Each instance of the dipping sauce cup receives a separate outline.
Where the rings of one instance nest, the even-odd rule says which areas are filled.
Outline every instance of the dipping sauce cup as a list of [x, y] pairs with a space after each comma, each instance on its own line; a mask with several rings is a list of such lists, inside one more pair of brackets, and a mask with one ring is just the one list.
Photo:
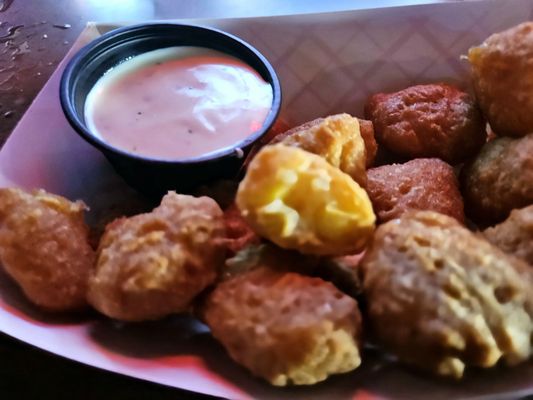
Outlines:
[[[237, 37], [221, 31], [204, 27], [179, 24], [156, 23], [131, 26], [114, 30], [98, 38], [80, 50], [68, 64], [62, 76], [60, 88], [60, 101], [67, 120], [79, 135], [102, 152], [128, 184], [147, 195], [158, 196], [169, 190], [187, 192], [199, 185], [216, 179], [234, 177], [238, 172], [246, 156], [255, 142], [267, 133], [275, 121], [281, 107], [281, 90], [278, 78], [273, 68], [263, 55], [250, 45]], [[86, 114], [88, 95], [102, 77], [118, 66], [137, 56], [157, 50], [188, 46], [212, 49], [242, 61], [254, 70], [272, 89], [272, 102], [261, 125], [248, 134], [244, 132], [240, 141], [213, 151], [212, 147], [207, 153], [188, 157], [157, 157], [143, 154], [141, 149], [134, 151], [123, 146], [112, 145], [106, 137], [97, 132]], [[119, 114], [114, 122], [122, 120]], [[145, 134], [150, 135], [150, 130]]]

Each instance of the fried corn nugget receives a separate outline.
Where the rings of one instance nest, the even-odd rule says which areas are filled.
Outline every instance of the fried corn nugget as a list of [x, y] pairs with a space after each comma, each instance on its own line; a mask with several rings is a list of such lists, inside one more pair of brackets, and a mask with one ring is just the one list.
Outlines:
[[0, 259], [5, 270], [17, 283], [31, 302], [44, 309], [51, 311], [68, 311], [83, 308], [87, 304], [85, 300], [89, 273], [93, 269], [94, 259], [94, 252], [89, 244], [88, 228], [84, 222], [83, 212], [88, 208], [82, 201], [71, 202], [63, 197], [47, 193], [43, 190], [38, 190], [31, 193], [18, 189], [0, 189]]
[[455, 218], [460, 222], [464, 222], [464, 216], [463, 201], [459, 189], [459, 185], [452, 167], [440, 159], [434, 158], [430, 159], [415, 159], [403, 164], [386, 165], [368, 170], [368, 178], [367, 191], [379, 221], [384, 222], [398, 217], [406, 211], [414, 209], [421, 210], [430, 210], [446, 214]]
[[493, 227], [489, 228], [484, 231], [484, 236], [492, 243], [507, 253], [515, 256], [527, 262], [531, 266], [533, 266], [533, 205], [520, 209], [516, 209], [511, 212], [509, 217], [503, 222]]
[[295, 273], [276, 271], [263, 266], [223, 282], [208, 297], [205, 308], [205, 320], [215, 338], [220, 341], [234, 360], [248, 369], [255, 375], [263, 378], [277, 386], [313, 384], [324, 380], [330, 375], [348, 372], [358, 367], [361, 362], [360, 350], [361, 318], [356, 301], [340, 292], [332, 285], [318, 278], [307, 277]]
[[161, 205], [149, 213], [120, 219], [108, 225], [99, 245], [96, 268], [89, 281], [88, 301], [98, 310], [109, 317], [126, 321], [136, 321], [157, 319], [167, 315], [187, 311], [194, 297], [215, 280], [224, 260], [224, 225], [222, 212], [214, 200], [207, 197], [197, 198], [170, 192], [162, 198]]
[[486, 131], [483, 119], [473, 99], [466, 93], [452, 86], [444, 84], [430, 84], [413, 86], [395, 93], [385, 94], [381, 93], [372, 96], [365, 106], [365, 117], [373, 122], [377, 140], [389, 150], [394, 153], [411, 158], [429, 158], [436, 157], [452, 164], [460, 162], [474, 155], [480, 148], [486, 140]]
[[379, 340], [403, 361], [444, 376], [460, 378], [466, 366], [492, 367], [501, 359], [510, 366], [527, 360], [531, 354], [533, 326], [533, 297], [532, 280], [528, 266], [516, 258], [507, 256], [500, 250], [460, 225], [455, 219], [431, 211], [411, 211], [378, 227], [374, 239], [363, 260], [364, 288], [369, 320]]
[[498, 222], [506, 218], [512, 209], [524, 207], [533, 203], [533, 133], [520, 138], [499, 138], [485, 144], [475, 159], [463, 169], [461, 174], [462, 188], [467, 215], [479, 223]]
[[531, 95], [533, 91], [533, 22], [526, 22], [502, 32], [493, 34], [479, 46], [471, 48], [468, 53], [468, 58], [470, 62], [474, 89], [481, 108], [488, 120], [492, 129], [499, 135], [519, 137], [533, 132], [533, 99]]
[[251, 163], [237, 193], [236, 202], [243, 216], [257, 233], [284, 248], [299, 250], [304, 253], [324, 255], [337, 255], [353, 253], [363, 249], [373, 233], [375, 218], [369, 198], [365, 191], [347, 175], [318, 156], [297, 148], [278, 144], [264, 147], [256, 156]]
[[366, 152], [365, 143], [361, 135], [358, 119], [346, 114], [339, 114], [325, 118], [316, 119], [294, 128], [274, 138], [273, 143], [281, 143], [288, 146], [294, 146], [318, 155], [322, 157], [331, 164], [349, 175], [362, 186], [366, 186]]

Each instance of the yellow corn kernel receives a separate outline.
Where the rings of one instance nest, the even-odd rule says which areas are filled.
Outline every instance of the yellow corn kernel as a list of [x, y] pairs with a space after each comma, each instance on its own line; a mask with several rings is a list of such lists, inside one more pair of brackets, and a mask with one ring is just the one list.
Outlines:
[[375, 218], [367, 193], [349, 176], [330, 164], [321, 157], [303, 150], [281, 144], [276, 144], [262, 149], [251, 162], [246, 175], [239, 187], [237, 194], [237, 204], [243, 216], [257, 233], [284, 248], [295, 249], [304, 253], [324, 255], [346, 254], [359, 251], [365, 247], [374, 230]]

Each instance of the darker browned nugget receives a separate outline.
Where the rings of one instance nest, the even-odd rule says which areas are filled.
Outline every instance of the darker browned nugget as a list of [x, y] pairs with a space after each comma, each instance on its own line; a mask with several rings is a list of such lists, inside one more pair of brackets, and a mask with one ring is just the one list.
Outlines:
[[484, 121], [473, 99], [466, 93], [452, 86], [445, 84], [430, 84], [413, 86], [397, 92], [388, 94], [379, 93], [372, 96], [368, 101], [365, 107], [365, 117], [373, 122], [376, 137], [379, 143], [383, 145], [392, 152], [409, 158], [426, 157], [436, 157], [453, 164], [462, 161], [475, 154], [486, 140], [486, 133]]
[[379, 221], [384, 222], [398, 217], [406, 211], [414, 209], [419, 210], [430, 210], [446, 214], [455, 218], [460, 222], [464, 222], [463, 200], [460, 193], [457, 179], [451, 166], [436, 157], [429, 159], [415, 159], [403, 164], [395, 164], [372, 168], [367, 171], [368, 178], [367, 191]]
[[66, 311], [78, 309], [86, 306], [86, 297], [88, 278], [94, 263], [94, 253], [88, 241], [88, 228], [84, 222], [84, 212], [87, 208], [82, 201], [71, 202], [63, 197], [47, 193], [43, 189], [29, 193], [19, 189], [0, 189], [0, 258], [5, 271], [16, 281], [30, 301], [42, 308], [52, 311]]
[[531, 94], [533, 90], [533, 22], [526, 22], [510, 29], [492, 35], [479, 46], [471, 48], [468, 53], [468, 58], [472, 67], [472, 78], [477, 99], [493, 130], [500, 135], [519, 137], [533, 132], [533, 98]]
[[503, 222], [493, 227], [486, 229], [483, 233], [486, 238], [505, 252], [520, 258], [533, 266], [533, 205], [520, 209], [516, 209], [511, 212], [509, 217]]
[[512, 209], [521, 208], [533, 203], [533, 133], [521, 138], [514, 139], [506, 137], [493, 140], [485, 144], [480, 152], [474, 160], [462, 170], [461, 178], [462, 182], [462, 190], [465, 202], [466, 214], [481, 224], [500, 221], [506, 218]]
[[491, 244], [460, 225], [455, 219], [430, 211], [411, 211], [378, 227], [374, 239], [363, 260], [364, 288], [369, 320], [379, 340], [403, 361], [440, 375], [461, 378], [466, 367], [473, 366], [486, 368], [494, 366], [501, 360], [510, 365], [526, 361], [532, 354], [531, 336], [533, 332], [533, 289], [529, 266], [518, 259], [508, 256]]

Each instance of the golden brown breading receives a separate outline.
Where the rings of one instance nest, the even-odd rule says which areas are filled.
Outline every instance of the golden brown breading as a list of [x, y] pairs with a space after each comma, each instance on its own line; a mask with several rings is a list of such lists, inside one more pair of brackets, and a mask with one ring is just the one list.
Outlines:
[[484, 236], [492, 243], [507, 253], [515, 256], [527, 262], [531, 266], [533, 266], [533, 205], [524, 208], [511, 211], [510, 216], [503, 222], [493, 227], [489, 228], [484, 231]]
[[491, 141], [484, 145], [477, 157], [468, 165], [463, 168], [461, 175], [463, 197], [464, 195], [466, 215], [481, 223], [498, 222], [506, 218], [512, 209], [524, 207], [533, 203], [533, 133], [520, 138], [499, 138]]
[[528, 265], [508, 255], [460, 225], [455, 219], [431, 211], [411, 211], [378, 227], [374, 240], [363, 259], [364, 284], [369, 320], [379, 340], [403, 361], [442, 375], [460, 378], [466, 366], [493, 367], [501, 358], [509, 365], [526, 361], [531, 356], [533, 325], [533, 282]]
[[373, 233], [375, 218], [370, 201], [365, 191], [346, 174], [331, 165], [321, 157], [295, 147], [277, 144], [264, 147], [255, 157], [249, 165], [246, 175], [238, 189], [236, 202], [244, 218], [257, 233], [284, 248], [298, 250], [304, 253], [322, 255], [338, 255], [354, 253], [363, 249]]
[[533, 132], [533, 98], [531, 94], [533, 90], [533, 22], [526, 22], [499, 33], [493, 34], [479, 46], [471, 48], [468, 53], [468, 58], [471, 64], [472, 76], [475, 92], [481, 108], [492, 128], [499, 135], [519, 137]]
[[293, 146], [321, 156], [332, 165], [339, 168], [350, 176], [363, 187], [366, 185], [366, 154], [365, 143], [361, 135], [358, 119], [346, 114], [339, 114], [323, 118], [316, 119], [294, 128], [274, 138], [271, 144], [280, 143], [289, 146]]
[[313, 384], [325, 380], [329, 375], [347, 372], [356, 368], [361, 364], [360, 351], [361, 318], [356, 301], [340, 292], [332, 285], [318, 278], [312, 278], [289, 272], [283, 272], [261, 267], [222, 282], [209, 296], [204, 309], [205, 320], [215, 338], [220, 341], [234, 360], [247, 368], [255, 375], [263, 378], [276, 386]]
[[99, 245], [96, 269], [90, 279], [88, 297], [89, 301], [97, 310], [110, 317], [127, 321], [136, 321], [157, 319], [167, 315], [187, 311], [194, 297], [215, 280], [224, 260], [224, 225], [222, 212], [214, 200], [207, 197], [198, 198], [169, 192], [162, 200], [161, 205], [151, 212], [117, 220], [108, 225]]
[[452, 86], [445, 84], [430, 84], [413, 86], [397, 92], [388, 94], [376, 94], [371, 97], [365, 106], [365, 116], [373, 122], [376, 137], [379, 143], [383, 145], [392, 152], [410, 158], [429, 158], [436, 157], [453, 164], [464, 160], [474, 155], [484, 143], [486, 139], [485, 123], [473, 99], [466, 93]]
[[28, 299], [39, 307], [52, 311], [66, 311], [78, 309], [86, 306], [87, 280], [94, 263], [94, 253], [88, 242], [88, 229], [84, 222], [83, 212], [88, 208], [82, 201], [72, 202], [62, 197], [39, 190], [29, 193], [19, 189], [0, 189], [0, 259], [5, 270], [19, 285]]
[[386, 165], [368, 170], [368, 177], [367, 192], [372, 202], [373, 208], [380, 222], [385, 222], [399, 216], [408, 210], [431, 210], [452, 216], [460, 222], [464, 222], [464, 216], [463, 201], [459, 189], [459, 185], [452, 167], [440, 159], [433, 158], [431, 159], [415, 159], [403, 164]]

